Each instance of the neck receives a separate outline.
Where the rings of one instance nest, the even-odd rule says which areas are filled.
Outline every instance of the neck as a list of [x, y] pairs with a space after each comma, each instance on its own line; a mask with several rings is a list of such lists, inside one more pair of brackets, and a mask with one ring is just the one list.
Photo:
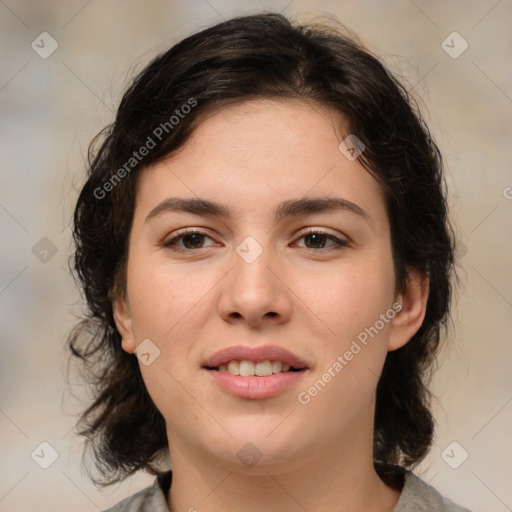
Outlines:
[[378, 512], [392, 512], [401, 493], [383, 483], [374, 470], [372, 452], [355, 443], [340, 444], [327, 450], [308, 455], [301, 453], [297, 458], [300, 462], [289, 460], [284, 464], [256, 465], [250, 468], [225, 462], [202, 451], [196, 450], [169, 437], [170, 441], [173, 478], [168, 500], [170, 512], [202, 510], [213, 512], [242, 510], [250, 512], [276, 512], [284, 510], [292, 510], [314, 512], [340, 511], [347, 512], [373, 511]]

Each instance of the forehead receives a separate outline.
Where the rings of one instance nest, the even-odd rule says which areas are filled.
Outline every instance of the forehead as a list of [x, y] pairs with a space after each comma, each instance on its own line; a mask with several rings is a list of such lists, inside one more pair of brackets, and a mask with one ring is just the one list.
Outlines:
[[272, 146], [279, 145], [281, 150], [285, 149], [287, 143], [292, 143], [299, 138], [307, 138], [312, 144], [321, 140], [325, 143], [338, 145], [335, 141], [347, 135], [347, 124], [341, 113], [320, 103], [308, 100], [290, 99], [277, 99], [263, 98], [236, 103], [218, 108], [202, 115], [199, 125], [191, 138], [203, 138], [210, 137], [229, 146], [234, 140], [247, 142], [256, 150], [261, 150], [263, 146], [256, 147], [256, 142], [263, 144], [270, 142]]
[[383, 205], [383, 193], [379, 184], [357, 160], [350, 161], [339, 149], [339, 143], [349, 134], [344, 121], [339, 113], [322, 105], [295, 101], [255, 100], [225, 107], [204, 116], [187, 142], [175, 153], [165, 160], [151, 166], [141, 173], [138, 193], [139, 205], [143, 201], [146, 214], [166, 196], [209, 199], [233, 205], [232, 211], [237, 211], [236, 205], [258, 208], [253, 213], [272, 203], [272, 208], [285, 199], [312, 196], [319, 197], [343, 195], [345, 199], [361, 206], [364, 210]]

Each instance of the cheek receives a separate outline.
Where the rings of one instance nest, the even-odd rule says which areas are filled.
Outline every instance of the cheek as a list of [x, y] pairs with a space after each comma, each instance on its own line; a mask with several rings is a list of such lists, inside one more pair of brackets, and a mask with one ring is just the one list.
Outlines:
[[317, 338], [318, 346], [322, 349], [315, 352], [320, 356], [319, 364], [311, 376], [299, 391], [297, 401], [308, 416], [322, 417], [322, 430], [325, 435], [335, 435], [352, 424], [357, 424], [362, 416], [370, 416], [374, 408], [375, 391], [387, 352], [390, 323], [395, 313], [392, 307], [392, 289], [383, 279], [383, 274], [377, 271], [364, 273], [364, 284], [355, 275], [349, 280], [325, 280], [330, 283], [318, 304], [318, 316], [322, 318], [332, 331], [326, 336]]
[[187, 323], [190, 315], [210, 288], [208, 276], [198, 280], [197, 274], [184, 266], [177, 268], [159, 258], [149, 258], [144, 261], [140, 258], [134, 258], [128, 272], [128, 295], [130, 299], [130, 307], [132, 315], [132, 325], [136, 341], [148, 337], [162, 342], [172, 336], [181, 326], [183, 322]]
[[333, 345], [338, 349], [348, 340], [354, 339], [364, 329], [373, 325], [392, 306], [394, 287], [394, 273], [391, 258], [386, 256], [386, 252], [381, 252], [379, 258], [372, 255], [363, 255], [352, 258], [350, 262], [328, 273], [309, 279], [305, 278], [295, 284], [302, 290], [298, 295], [305, 298], [304, 302], [316, 315], [329, 333], [329, 344], [333, 336], [340, 342]]
[[199, 272], [195, 267], [183, 265], [177, 266], [156, 258], [143, 260], [140, 256], [132, 259], [132, 267], [128, 269], [128, 293], [132, 318], [132, 330], [137, 343], [149, 339], [154, 346], [154, 352], [159, 355], [150, 366], [141, 365], [141, 371], [148, 390], [159, 409], [168, 407], [169, 402], [183, 405], [183, 391], [179, 383], [187, 382], [187, 388], [195, 384], [189, 382], [189, 376], [197, 370], [193, 365], [195, 360], [190, 357], [190, 352], [204, 336], [204, 327], [212, 316], [211, 299], [211, 291], [222, 275], [211, 272]]

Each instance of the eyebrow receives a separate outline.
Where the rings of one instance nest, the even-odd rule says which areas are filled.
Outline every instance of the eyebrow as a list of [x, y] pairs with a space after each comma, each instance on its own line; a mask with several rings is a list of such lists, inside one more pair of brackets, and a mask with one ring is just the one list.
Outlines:
[[[274, 208], [274, 217], [279, 221], [288, 217], [302, 216], [317, 213], [324, 213], [337, 210], [341, 210], [352, 213], [362, 218], [371, 224], [370, 216], [358, 205], [345, 199], [326, 196], [328, 197], [308, 197], [295, 200], [288, 200], [281, 203]], [[176, 198], [172, 197], [164, 200], [151, 210], [146, 218], [146, 222], [165, 213], [176, 212], [185, 212], [199, 215], [217, 217], [228, 219], [233, 217], [231, 210], [225, 205], [212, 201], [199, 198]]]

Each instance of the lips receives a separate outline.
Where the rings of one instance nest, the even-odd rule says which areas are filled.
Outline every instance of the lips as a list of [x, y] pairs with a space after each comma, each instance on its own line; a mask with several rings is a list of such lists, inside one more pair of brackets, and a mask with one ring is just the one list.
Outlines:
[[297, 356], [289, 351], [280, 347], [267, 345], [258, 347], [236, 346], [226, 348], [219, 351], [205, 361], [203, 367], [207, 369], [218, 369], [220, 365], [227, 364], [231, 361], [251, 361], [255, 363], [266, 361], [279, 361], [288, 365], [295, 370], [307, 369], [307, 364]]
[[[203, 366], [210, 381], [225, 393], [239, 398], [253, 400], [267, 399], [275, 397], [296, 386], [308, 372], [308, 365], [296, 355], [285, 349], [275, 346], [266, 345], [258, 347], [236, 346], [226, 348], [219, 351], [210, 357], [204, 362]], [[237, 372], [232, 366], [237, 367], [241, 371]]]

